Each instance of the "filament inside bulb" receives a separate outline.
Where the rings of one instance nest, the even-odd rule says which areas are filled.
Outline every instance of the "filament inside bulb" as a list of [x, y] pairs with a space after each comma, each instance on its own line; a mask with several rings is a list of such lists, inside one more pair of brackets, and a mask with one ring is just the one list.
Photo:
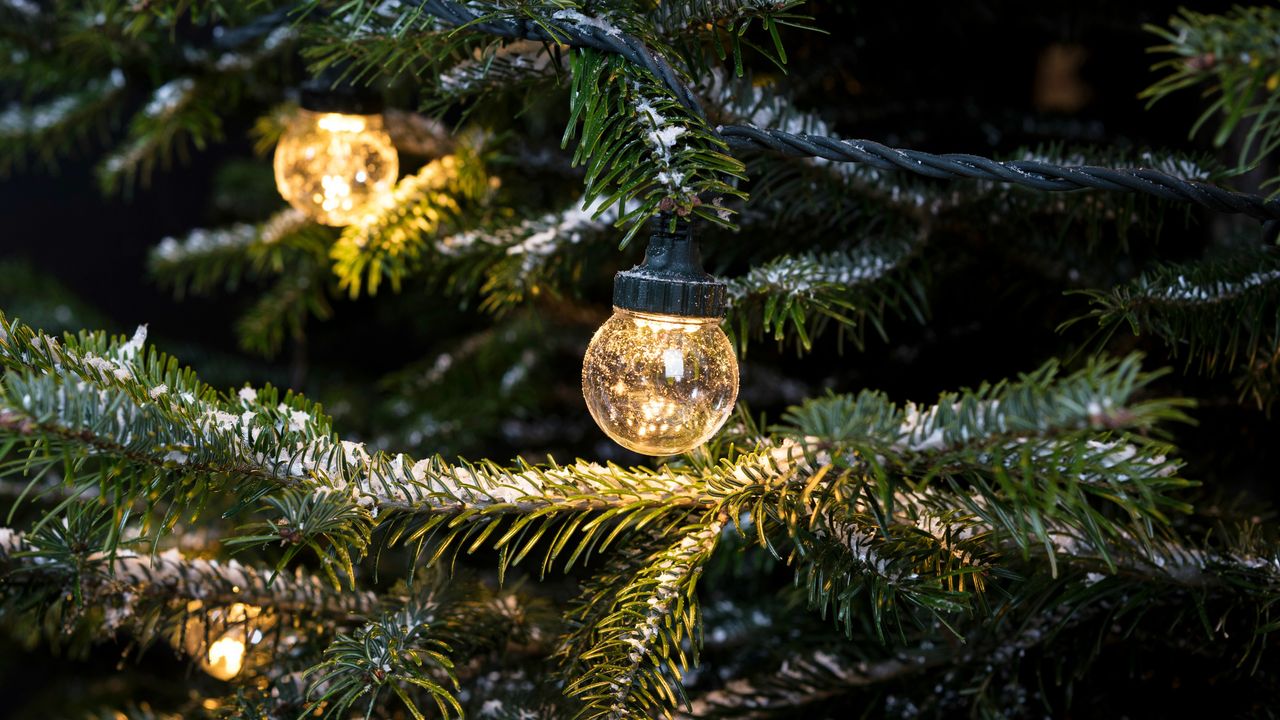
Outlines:
[[355, 133], [362, 132], [366, 126], [365, 118], [357, 115], [349, 115], [334, 113], [322, 114], [316, 123], [319, 129], [331, 132], [338, 132]]

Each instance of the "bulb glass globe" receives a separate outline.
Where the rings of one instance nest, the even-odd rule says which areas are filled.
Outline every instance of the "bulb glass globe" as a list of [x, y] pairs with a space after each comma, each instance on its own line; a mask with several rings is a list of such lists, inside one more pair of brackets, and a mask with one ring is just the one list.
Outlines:
[[686, 452], [709, 440], [724, 424], [732, 411], [738, 392], [738, 366], [732, 345], [715, 318], [682, 317], [617, 309], [612, 316], [596, 333], [587, 348], [583, 368], [583, 392], [590, 414], [605, 433], [617, 443], [636, 452], [649, 455], [670, 455]]
[[274, 624], [274, 618], [263, 614], [262, 608], [241, 603], [234, 603], [227, 606], [206, 608], [202, 600], [193, 600], [187, 604], [188, 618], [175, 632], [173, 639], [174, 645], [198, 659], [203, 670], [219, 680], [231, 680], [243, 672], [249, 659], [248, 650], [262, 641], [265, 636], [263, 631]]
[[399, 173], [398, 155], [389, 135], [385, 132], [381, 115], [356, 115], [300, 110], [279, 141], [274, 158], [274, 172], [278, 190], [291, 205], [322, 224], [340, 226], [353, 224], [365, 216], [376, 202], [390, 194]]
[[229, 633], [218, 639], [209, 646], [206, 660], [203, 664], [206, 671], [212, 676], [221, 680], [230, 680], [240, 673], [243, 666], [244, 657], [246, 650], [245, 644], [242, 638]]

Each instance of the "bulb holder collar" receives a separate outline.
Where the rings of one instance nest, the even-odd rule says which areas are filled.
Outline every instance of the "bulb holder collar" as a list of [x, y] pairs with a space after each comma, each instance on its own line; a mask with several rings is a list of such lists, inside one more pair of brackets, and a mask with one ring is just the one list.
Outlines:
[[614, 306], [622, 309], [686, 317], [720, 318], [724, 316], [727, 305], [727, 285], [704, 271], [698, 245], [692, 234], [692, 224], [679, 219], [675, 232], [670, 232], [670, 217], [664, 214], [656, 219], [643, 263], [629, 270], [618, 272], [615, 277], [613, 297]]
[[300, 86], [300, 106], [305, 110], [320, 113], [336, 113], [358, 115], [370, 115], [382, 113], [385, 107], [381, 94], [369, 86], [353, 82], [344, 72], [344, 68], [337, 66], [330, 66], [320, 74], [309, 79]]

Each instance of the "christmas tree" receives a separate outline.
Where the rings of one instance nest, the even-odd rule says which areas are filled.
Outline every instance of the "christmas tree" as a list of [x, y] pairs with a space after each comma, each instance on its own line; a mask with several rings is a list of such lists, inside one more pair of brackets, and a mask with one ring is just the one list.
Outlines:
[[295, 2], [0, 0], [0, 161], [6, 254], [0, 261], [0, 629], [0, 682], [14, 717], [238, 717], [703, 718], [1272, 716], [1280, 705], [1271, 611], [1280, 596], [1280, 545], [1270, 507], [1280, 376], [1280, 200], [1272, 198], [1280, 133], [1280, 11], [1267, 6], [1182, 10], [1161, 2], [1041, 8], [1006, 2], [949, 3], [939, 8], [790, 0], [306, 0]]

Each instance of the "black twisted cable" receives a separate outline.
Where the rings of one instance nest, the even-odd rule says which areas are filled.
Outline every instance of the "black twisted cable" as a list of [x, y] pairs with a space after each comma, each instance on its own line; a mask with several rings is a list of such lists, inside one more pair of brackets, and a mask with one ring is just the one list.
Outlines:
[[[1044, 191], [1066, 191], [1088, 189], [1143, 193], [1168, 200], [1192, 203], [1223, 213], [1239, 213], [1266, 222], [1264, 233], [1268, 239], [1280, 234], [1280, 200], [1268, 200], [1262, 196], [1232, 191], [1203, 182], [1181, 178], [1153, 169], [1086, 166], [1063, 166], [1037, 161], [999, 161], [967, 154], [937, 155], [914, 150], [893, 148], [868, 140], [848, 140], [789, 133], [781, 130], [732, 125], [713, 128], [730, 146], [742, 149], [767, 149], [797, 157], [816, 157], [833, 161], [863, 163], [880, 169], [905, 171], [940, 179], [980, 179], [1010, 183]], [[452, 0], [427, 0], [420, 6], [427, 12], [453, 25], [502, 37], [552, 42], [616, 53], [641, 66], [669, 87], [682, 104], [700, 118], [706, 117], [698, 99], [674, 68], [637, 38], [618, 31], [581, 23], [537, 23], [527, 19], [486, 18], [481, 12]]]
[[1231, 191], [1200, 181], [1183, 179], [1154, 169], [1138, 168], [1109, 168], [1093, 166], [1061, 166], [1039, 161], [998, 161], [967, 154], [938, 155], [914, 150], [893, 148], [868, 140], [842, 140], [746, 126], [720, 126], [717, 131], [733, 147], [748, 149], [766, 149], [796, 157], [816, 157], [834, 161], [861, 163], [884, 170], [903, 170], [932, 178], [951, 179], [967, 178], [1005, 182], [1044, 191], [1064, 191], [1088, 189], [1144, 193], [1168, 200], [1192, 203], [1223, 213], [1239, 213], [1263, 221], [1280, 220], [1280, 200], [1269, 200], [1261, 196]]
[[555, 18], [546, 22], [535, 22], [526, 18], [486, 18], [480, 11], [452, 0], [427, 0], [420, 5], [423, 10], [452, 25], [500, 37], [550, 42], [578, 47], [587, 47], [620, 55], [630, 63], [641, 66], [671, 89], [680, 103], [697, 117], [705, 120], [706, 115], [697, 97], [673, 67], [661, 56], [653, 51], [639, 39], [618, 30], [573, 22], [557, 22]]

